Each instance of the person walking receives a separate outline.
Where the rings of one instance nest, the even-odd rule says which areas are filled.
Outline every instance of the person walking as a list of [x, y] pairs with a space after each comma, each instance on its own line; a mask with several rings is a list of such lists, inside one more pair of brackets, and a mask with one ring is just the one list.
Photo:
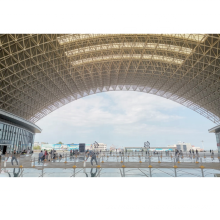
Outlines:
[[13, 166], [13, 160], [15, 160], [18, 166], [17, 155], [15, 149], [13, 153], [12, 152], [12, 157], [11, 162]]
[[41, 152], [39, 154], [39, 160], [37, 161], [42, 162], [43, 156], [44, 155], [41, 149]]

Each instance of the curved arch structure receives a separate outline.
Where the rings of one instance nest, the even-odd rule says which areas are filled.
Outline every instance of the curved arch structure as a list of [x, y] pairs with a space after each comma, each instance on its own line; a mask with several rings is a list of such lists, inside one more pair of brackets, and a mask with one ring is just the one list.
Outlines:
[[215, 123], [220, 125], [220, 35], [216, 34], [70, 34], [66, 35], [48, 34], [2, 34], [0, 38], [0, 108], [34, 123], [59, 107], [85, 96], [101, 92], [120, 90], [137, 91], [154, 94], [177, 102], [197, 112]]

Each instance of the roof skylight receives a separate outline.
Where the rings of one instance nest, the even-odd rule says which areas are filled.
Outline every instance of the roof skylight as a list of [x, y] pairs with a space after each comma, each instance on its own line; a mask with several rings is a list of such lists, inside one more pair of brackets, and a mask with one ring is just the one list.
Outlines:
[[85, 53], [100, 51], [115, 50], [137, 48], [150, 49], [163, 50], [171, 52], [176, 52], [186, 54], [188, 55], [189, 54], [193, 51], [192, 50], [191, 48], [182, 47], [173, 45], [165, 44], [148, 43], [134, 42], [129, 42], [125, 43], [118, 43], [108, 44], [94, 45], [87, 47], [83, 47], [73, 50], [65, 52], [65, 53], [68, 57], [78, 55]]
[[145, 54], [147, 55], [135, 54], [126, 54], [122, 55], [112, 55], [96, 57], [84, 59], [79, 60], [71, 62], [73, 66], [81, 65], [94, 62], [106, 61], [113, 60], [122, 60], [129, 59], [134, 60], [132, 59], [148, 60], [159, 61], [176, 64], [178, 65], [182, 64], [184, 60], [178, 59], [171, 57], [165, 56], [151, 55]]

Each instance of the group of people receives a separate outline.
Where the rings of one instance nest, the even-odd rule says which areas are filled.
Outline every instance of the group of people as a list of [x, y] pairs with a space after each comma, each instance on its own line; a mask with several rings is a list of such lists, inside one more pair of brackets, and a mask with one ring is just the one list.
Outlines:
[[79, 151], [77, 150], [70, 150], [70, 156], [78, 156], [79, 155]]
[[214, 155], [214, 151], [210, 149], [210, 153], [213, 157]]
[[[14, 159], [18, 166], [18, 159], [17, 161], [19, 154], [20, 156], [20, 153], [18, 151], [14, 150], [15, 151], [11, 151], [13, 152], [7, 156], [7, 154], [5, 154], [7, 159], [8, 159], [11, 154], [11, 163], [13, 166], [13, 163]], [[31, 151], [29, 152], [29, 148], [27, 152], [25, 148], [21, 153], [22, 156], [23, 155], [28, 153], [33, 153], [33, 151]], [[2, 152], [0, 149], [0, 162], [1, 160]]]
[[183, 156], [183, 154], [182, 150], [180, 150], [176, 149], [175, 152], [175, 156], [179, 157], [177, 156]]
[[[57, 158], [61, 159], [63, 157], [62, 154], [58, 155], [59, 154], [55, 151], [57, 150], [52, 149], [49, 153], [47, 150], [41, 150], [41, 152], [40, 152], [38, 157], [38, 161], [41, 162], [46, 159], [46, 160], [51, 161], [53, 159]], [[77, 150], [70, 150], [70, 157], [74, 156], [78, 156], [79, 155], [79, 151]]]
[[[51, 161], [51, 159], [56, 159], [54, 158], [58, 155], [56, 155], [56, 151], [55, 150], [51, 150], [48, 154], [48, 151], [46, 150], [42, 151], [41, 149], [41, 152], [39, 154], [38, 161], [41, 162], [45, 159], [49, 161]], [[95, 161], [97, 166], [98, 163], [97, 162], [96, 156], [100, 153], [96, 152], [95, 152], [91, 150], [87, 150], [85, 153], [86, 157], [86, 162], [90, 156], [91, 158], [91, 164], [93, 167], [93, 161]], [[70, 150], [70, 157], [79, 155], [79, 151], [77, 150]], [[60, 153], [60, 157], [62, 158], [62, 156]]]
[[[42, 150], [44, 151], [40, 150], [42, 151], [39, 153], [38, 161], [41, 162], [46, 159], [46, 160], [51, 161], [51, 159], [56, 159], [54, 158], [58, 155], [56, 155], [56, 150], [52, 149], [49, 153], [47, 150]], [[63, 156], [61, 155], [60, 155], [61, 157]]]

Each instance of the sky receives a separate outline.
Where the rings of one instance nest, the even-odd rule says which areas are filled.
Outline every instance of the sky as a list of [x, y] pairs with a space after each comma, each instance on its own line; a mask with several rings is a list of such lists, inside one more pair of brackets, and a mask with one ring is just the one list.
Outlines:
[[95, 142], [107, 144], [108, 148], [113, 145], [119, 148], [124, 147], [143, 147], [145, 141], [149, 141], [152, 147], [165, 147], [169, 145], [177, 144], [180, 141], [191, 144], [195, 146], [207, 149], [217, 149], [215, 135], [207, 130], [217, 125], [192, 110], [185, 107], [177, 103], [155, 95], [131, 91], [111, 91], [88, 96], [72, 102], [54, 111], [36, 123], [42, 130], [42, 134], [36, 134], [35, 139], [36, 142], [47, 142], [54, 145], [60, 141], [66, 144], [76, 143], [74, 144], [83, 143], [90, 144]]

